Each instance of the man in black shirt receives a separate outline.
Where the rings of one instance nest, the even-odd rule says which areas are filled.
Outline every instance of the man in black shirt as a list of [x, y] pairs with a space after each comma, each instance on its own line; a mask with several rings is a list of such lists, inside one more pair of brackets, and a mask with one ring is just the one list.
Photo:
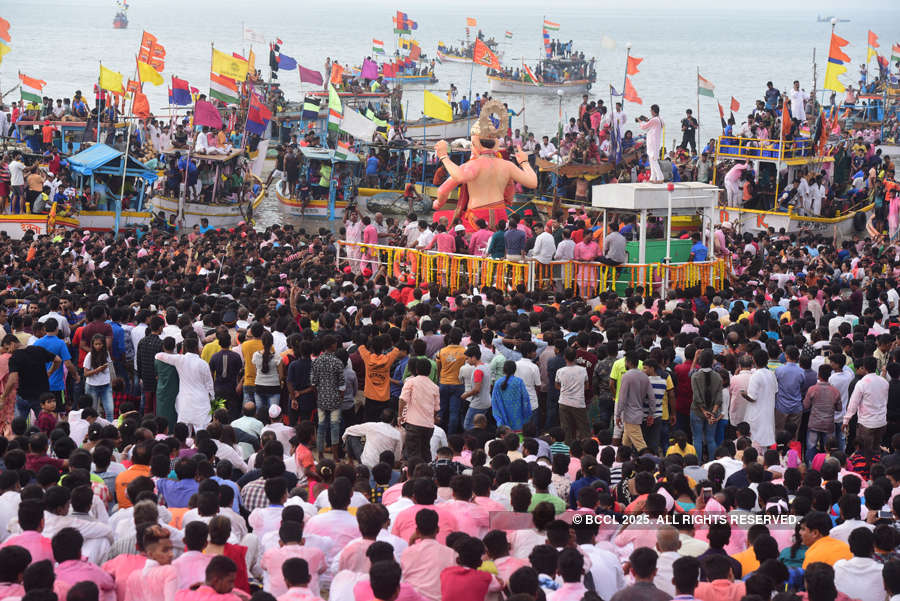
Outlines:
[[686, 150], [690, 144], [691, 152], [692, 154], [696, 154], [696, 130], [698, 126], [698, 122], [692, 115], [692, 109], [686, 109], [686, 116], [681, 122], [683, 134], [683, 138], [680, 146]]
[[[2, 339], [2, 352], [12, 353], [9, 362], [9, 376], [2, 394], [3, 401], [7, 403], [13, 401], [12, 392], [16, 388], [15, 401], [15, 416], [26, 416], [29, 409], [33, 409], [36, 416], [40, 411], [39, 399], [42, 394], [49, 391], [49, 375], [59, 369], [63, 360], [57, 355], [39, 346], [22, 347], [20, 341], [15, 335], [9, 334]], [[45, 368], [47, 363], [53, 363], [49, 371]]]

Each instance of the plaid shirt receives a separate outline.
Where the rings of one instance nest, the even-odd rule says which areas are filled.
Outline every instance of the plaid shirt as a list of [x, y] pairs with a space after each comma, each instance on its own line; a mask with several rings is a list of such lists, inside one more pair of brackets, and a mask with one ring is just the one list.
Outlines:
[[157, 380], [157, 376], [155, 366], [155, 355], [162, 351], [162, 341], [157, 334], [148, 334], [138, 342], [137, 353], [137, 362], [138, 374], [141, 380], [143, 390], [156, 390]]
[[317, 397], [317, 408], [324, 410], [335, 410], [341, 407], [343, 400], [343, 392], [339, 389], [344, 386], [344, 365], [331, 353], [323, 353], [312, 363], [310, 381], [311, 385], [316, 387]]
[[268, 507], [269, 503], [268, 499], [265, 493], [265, 479], [261, 477], [246, 484], [241, 490], [242, 503], [248, 512], [252, 512], [254, 509]]

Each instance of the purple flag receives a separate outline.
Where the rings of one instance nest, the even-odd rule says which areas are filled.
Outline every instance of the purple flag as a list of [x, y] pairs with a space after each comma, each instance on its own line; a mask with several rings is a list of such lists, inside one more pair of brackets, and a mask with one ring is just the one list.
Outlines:
[[323, 79], [321, 73], [317, 71], [305, 68], [299, 65], [298, 64], [298, 68], [301, 82], [311, 83], [315, 85], [323, 85]]
[[378, 68], [376, 63], [368, 59], [364, 59], [361, 69], [361, 78], [371, 80], [377, 79], [378, 75]]
[[221, 117], [217, 109], [209, 102], [201, 100], [197, 100], [194, 109], [194, 125], [205, 126], [221, 129], [223, 125]]

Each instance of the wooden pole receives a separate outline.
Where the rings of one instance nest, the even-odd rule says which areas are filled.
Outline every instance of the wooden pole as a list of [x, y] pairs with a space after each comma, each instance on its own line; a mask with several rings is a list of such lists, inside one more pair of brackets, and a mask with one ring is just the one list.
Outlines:
[[[132, 121], [127, 120], [127, 128], [126, 143], [123, 158], [122, 178], [119, 198], [116, 204], [114, 228], [114, 234], [118, 234], [125, 187], [125, 182], [130, 145], [132, 126]], [[133, 110], [137, 92], [133, 92], [129, 112], [129, 119], [133, 116]], [[138, 74], [137, 57], [136, 55], [135, 74], [135, 79], [138, 80]]]

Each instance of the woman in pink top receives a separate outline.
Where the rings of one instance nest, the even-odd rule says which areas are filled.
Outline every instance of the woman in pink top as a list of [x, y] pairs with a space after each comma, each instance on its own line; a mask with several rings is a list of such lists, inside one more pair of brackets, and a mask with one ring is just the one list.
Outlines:
[[[583, 298], [588, 298], [594, 295], [594, 291], [597, 285], [597, 267], [593, 265], [579, 264], [576, 269], [576, 281], [579, 293]], [[590, 262], [595, 260], [599, 251], [599, 247], [597, 243], [590, 234], [585, 234], [586, 238], [576, 244], [573, 257], [575, 261]]]

